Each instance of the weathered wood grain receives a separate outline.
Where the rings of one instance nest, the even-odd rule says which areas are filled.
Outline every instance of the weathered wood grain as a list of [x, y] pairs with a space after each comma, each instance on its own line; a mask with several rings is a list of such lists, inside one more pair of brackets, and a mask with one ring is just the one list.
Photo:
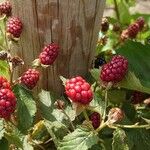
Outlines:
[[13, 6], [13, 14], [20, 17], [24, 24], [24, 30], [20, 40], [19, 44], [15, 46], [15, 53], [24, 58], [25, 62], [25, 66], [19, 70], [19, 74], [29, 66], [30, 66], [32, 61], [37, 58], [42, 48], [46, 44], [51, 43], [51, 41], [55, 42], [59, 44], [61, 48], [57, 61], [43, 72], [43, 76], [41, 80], [42, 86], [45, 89], [51, 89], [60, 93], [62, 91], [61, 89], [59, 75], [62, 75], [66, 77], [70, 77], [76, 75], [80, 75], [85, 76], [88, 70], [91, 66], [99, 30], [100, 28], [100, 23], [104, 8], [105, 0], [12, 0]]

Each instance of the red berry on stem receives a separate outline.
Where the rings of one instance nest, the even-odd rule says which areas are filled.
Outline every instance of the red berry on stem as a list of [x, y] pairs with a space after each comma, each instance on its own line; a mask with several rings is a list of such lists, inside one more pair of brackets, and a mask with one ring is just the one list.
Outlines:
[[95, 129], [97, 129], [100, 125], [101, 121], [101, 117], [99, 113], [95, 112], [91, 114], [89, 118], [90, 118], [90, 122], [91, 121], [94, 128]]
[[102, 68], [100, 76], [101, 80], [107, 82], [118, 82], [122, 80], [125, 76], [127, 72], [128, 68], [128, 63], [127, 58], [126, 60], [123, 56], [119, 55], [115, 55], [117, 56], [114, 56], [110, 62], [106, 64], [103, 65]]
[[15, 111], [16, 103], [16, 98], [14, 94], [11, 90], [7, 89], [1, 89], [0, 92], [0, 117], [3, 118], [7, 119], [11, 117], [9, 116]]
[[12, 7], [9, 1], [6, 1], [0, 4], [0, 14], [5, 14], [6, 16], [10, 16], [11, 15]]
[[7, 23], [7, 33], [11, 34], [14, 38], [19, 38], [22, 32], [23, 25], [19, 18], [15, 17], [11, 17], [11, 19], [10, 17]]
[[132, 95], [131, 102], [134, 104], [138, 104], [144, 101], [144, 93], [138, 91], [134, 91]]
[[11, 89], [10, 85], [6, 78], [2, 77], [1, 75], [0, 78], [0, 89]]
[[37, 70], [33, 69], [28, 69], [21, 77], [21, 83], [25, 85], [27, 88], [32, 89], [35, 87], [39, 79], [39, 72]]
[[89, 84], [89, 83], [86, 82], [82, 77], [78, 76], [79, 77], [72, 78], [66, 82], [65, 87], [66, 93], [69, 98], [74, 102], [80, 103], [86, 105], [84, 104], [89, 104], [91, 101], [93, 97], [93, 93]]
[[135, 38], [137, 35], [139, 31], [139, 25], [136, 23], [132, 24], [128, 27], [128, 32], [129, 38]]
[[46, 65], [52, 65], [56, 59], [58, 55], [59, 51], [59, 49], [60, 49], [58, 45], [54, 43], [52, 43], [44, 47], [43, 51], [40, 53], [39, 57], [41, 64]]

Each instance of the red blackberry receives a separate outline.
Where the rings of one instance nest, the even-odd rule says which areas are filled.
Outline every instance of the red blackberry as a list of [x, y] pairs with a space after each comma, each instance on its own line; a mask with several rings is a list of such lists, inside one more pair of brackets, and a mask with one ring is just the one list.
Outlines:
[[44, 47], [43, 51], [40, 53], [39, 57], [41, 64], [45, 65], [49, 65], [53, 64], [56, 59], [58, 55], [59, 50], [59, 46], [56, 44], [52, 43]]
[[8, 32], [11, 36], [12, 35], [13, 38], [19, 38], [22, 32], [23, 25], [19, 18], [15, 17], [11, 17], [11, 19], [10, 17], [7, 23], [7, 34]]
[[12, 7], [9, 1], [6, 1], [0, 4], [0, 14], [5, 14], [6, 16], [10, 16], [11, 15]]
[[0, 92], [0, 117], [2, 118], [9, 119], [11, 114], [15, 111], [16, 103], [16, 98], [14, 94], [11, 90], [7, 89], [1, 89]]
[[74, 78], [71, 78], [69, 81], [68, 79], [65, 85], [65, 88], [67, 96], [74, 102], [75, 102], [83, 104], [88, 104], [92, 101], [93, 95], [93, 93], [90, 87], [90, 84], [85, 81], [82, 77], [78, 76]]
[[101, 121], [101, 117], [99, 113], [95, 112], [91, 114], [90, 117], [90, 121], [91, 121], [94, 128], [95, 129], [97, 129], [100, 125]]
[[117, 56], [114, 56], [110, 62], [106, 64], [103, 65], [102, 68], [100, 76], [101, 80], [107, 82], [118, 82], [122, 80], [126, 74], [128, 69], [128, 63], [127, 58], [126, 60], [123, 56], [119, 55], [115, 55]]
[[139, 25], [136, 23], [132, 24], [128, 27], [128, 32], [129, 38], [135, 38], [137, 35], [139, 31]]
[[133, 104], [137, 104], [143, 102], [144, 98], [144, 93], [138, 91], [134, 91], [132, 95], [131, 101]]
[[113, 123], [121, 121], [124, 117], [125, 115], [123, 111], [119, 108], [115, 107], [117, 108], [114, 108], [110, 109], [110, 110], [108, 114], [108, 121], [110, 124], [114, 124]]
[[0, 78], [0, 89], [11, 89], [10, 85], [6, 78], [2, 77], [1, 75]]
[[25, 85], [27, 88], [32, 89], [35, 87], [39, 79], [39, 72], [37, 70], [33, 69], [28, 69], [21, 77], [21, 83]]
[[143, 17], [139, 17], [136, 21], [136, 22], [139, 26], [139, 30], [142, 30], [144, 26], [145, 22], [145, 21]]

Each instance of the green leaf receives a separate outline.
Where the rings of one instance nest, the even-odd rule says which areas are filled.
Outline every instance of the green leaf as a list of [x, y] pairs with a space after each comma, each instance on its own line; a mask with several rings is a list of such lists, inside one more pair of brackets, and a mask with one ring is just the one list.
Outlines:
[[141, 81], [142, 85], [149, 88], [150, 90], [150, 78], [149, 74], [150, 66], [149, 60], [150, 56], [150, 45], [144, 45], [139, 42], [127, 41], [125, 44], [118, 49], [116, 51], [117, 54], [120, 54], [124, 56], [128, 59], [129, 63], [129, 70], [130, 70], [135, 73], [135, 76]]
[[13, 88], [13, 90], [17, 98], [17, 110], [18, 124], [18, 128], [23, 132], [27, 132], [28, 129], [32, 126], [34, 118], [36, 111], [36, 104], [30, 91], [19, 85], [15, 85]]
[[23, 150], [34, 150], [33, 146], [28, 142], [28, 136], [25, 136], [23, 143]]
[[120, 23], [125, 24], [130, 24], [131, 17], [128, 6], [125, 0], [121, 0], [118, 4], [118, 8], [120, 19]]
[[[61, 110], [57, 109], [54, 105], [55, 101], [56, 101], [55, 97], [50, 93], [52, 92], [45, 91], [43, 89], [39, 95], [39, 99], [40, 99], [39, 103], [39, 107], [43, 118], [46, 118], [44, 119], [54, 122], [52, 121], [57, 121], [67, 124], [69, 124], [68, 119]], [[75, 112], [72, 108], [70, 104], [67, 101], [66, 102], [64, 98], [61, 98], [61, 100], [65, 101], [65, 111], [72, 121], [75, 119]]]
[[131, 149], [136, 150], [149, 150], [150, 148], [150, 141], [149, 143], [150, 135], [150, 130], [142, 129], [131, 129], [126, 131], [126, 135], [128, 136], [129, 141], [132, 141], [133, 142], [133, 146], [132, 144], [133, 148]]
[[10, 79], [9, 70], [9, 66], [7, 62], [5, 61], [0, 60], [0, 76], [2, 76], [8, 79], [9, 80]]
[[78, 150], [82, 149], [83, 150], [87, 150], [97, 143], [98, 143], [99, 138], [98, 137], [93, 131], [89, 131], [88, 129], [82, 128], [78, 128], [73, 132], [71, 133], [64, 137], [64, 138], [60, 143], [60, 145], [58, 149], [61, 150], [69, 150], [73, 149], [74, 150]]
[[136, 77], [134, 73], [130, 72], [128, 72], [128, 74], [124, 77], [126, 78], [117, 84], [116, 85], [117, 87], [121, 87], [126, 89], [140, 91], [141, 92], [150, 94], [150, 88], [143, 86], [140, 80]]
[[129, 150], [128, 141], [127, 142], [127, 137], [124, 130], [118, 128], [114, 131], [113, 136], [112, 150]]
[[122, 109], [129, 120], [132, 121], [135, 119], [136, 111], [134, 106], [129, 102], [124, 102], [122, 106]]
[[60, 76], [61, 81], [62, 79], [63, 85], [65, 85], [67, 79], [62, 76]]
[[108, 93], [108, 98], [111, 103], [115, 104], [119, 104], [125, 100], [126, 98], [126, 92], [124, 90], [112, 89], [114, 90], [109, 90]]
[[0, 140], [0, 149], [3, 150], [8, 150], [9, 149], [9, 145], [7, 140], [4, 138]]
[[93, 78], [97, 81], [99, 80], [100, 74], [100, 70], [98, 69], [91, 69], [90, 72]]
[[95, 111], [99, 112], [102, 116], [103, 115], [105, 103], [102, 99], [102, 97], [100, 93], [99, 92], [95, 92], [94, 95], [94, 99], [91, 101], [90, 106], [91, 107], [93, 107]]
[[23, 136], [17, 128], [13, 126], [11, 132], [7, 132], [5, 133], [5, 137], [9, 142], [11, 144], [15, 144], [17, 147], [22, 148], [23, 147], [22, 143], [23, 145], [22, 141], [23, 143]]
[[60, 146], [59, 145], [60, 139], [61, 141], [66, 134], [67, 136], [68, 131], [67, 127], [63, 124], [57, 121], [53, 122], [51, 122], [47, 120], [45, 120], [44, 123], [46, 127], [54, 142], [56, 147]]
[[0, 140], [3, 138], [5, 130], [4, 128], [3, 121], [4, 120], [0, 119]]

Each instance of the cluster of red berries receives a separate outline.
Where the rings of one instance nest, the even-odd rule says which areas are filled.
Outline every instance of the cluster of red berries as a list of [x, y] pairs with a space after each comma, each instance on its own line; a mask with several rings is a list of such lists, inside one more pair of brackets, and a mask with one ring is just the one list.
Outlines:
[[12, 39], [17, 38], [19, 38], [22, 32], [23, 25], [21, 21], [18, 17], [9, 17], [11, 16], [12, 6], [10, 2], [8, 1], [6, 1], [0, 4], [0, 13], [6, 15], [8, 18], [9, 16], [7, 23], [6, 28], [8, 36]]
[[143, 102], [144, 100], [144, 93], [138, 91], [134, 91], [131, 98], [131, 103], [134, 104], [138, 104]]
[[67, 96], [72, 100], [72, 102], [83, 104], [85, 105], [90, 103], [92, 101], [93, 97], [93, 93], [91, 89], [90, 84], [85, 81], [82, 77], [78, 76], [74, 78], [70, 78], [72, 79], [66, 81], [65, 88]]
[[22, 32], [23, 25], [22, 24], [22, 23], [19, 18], [15, 17], [10, 17], [8, 20], [7, 25], [7, 29], [6, 29], [8, 34], [10, 34], [10, 37], [15, 38], [19, 38]]
[[132, 38], [136, 38], [137, 34], [143, 29], [145, 22], [144, 18], [143, 17], [139, 17], [137, 20], [126, 29], [122, 31], [121, 35], [121, 39], [124, 40], [128, 39], [129, 38], [134, 39]]
[[125, 76], [127, 72], [128, 68], [128, 62], [126, 58], [120, 55], [115, 55], [117, 56], [114, 56], [110, 62], [106, 64], [103, 65], [101, 71], [100, 77], [102, 81], [107, 82], [111, 82], [115, 83], [121, 81]]
[[15, 110], [16, 104], [16, 98], [14, 94], [11, 89], [10, 85], [6, 78], [0, 76], [0, 117], [5, 119], [9, 119], [11, 115]]
[[9, 1], [6, 1], [0, 4], [0, 14], [3, 15], [3, 14], [7, 16], [10, 16], [11, 15], [12, 7]]
[[92, 127], [93, 125], [94, 129], [97, 129], [100, 125], [101, 121], [101, 117], [99, 113], [95, 112], [91, 114], [90, 117], [89, 116], [91, 123], [92, 121]]
[[60, 49], [58, 45], [54, 43], [53, 43], [46, 45], [43, 49], [39, 56], [40, 63], [44, 65], [52, 65], [56, 59], [58, 55], [59, 51], [59, 49]]
[[39, 71], [38, 71], [35, 69], [28, 69], [21, 77], [21, 83], [27, 87], [27, 88], [31, 90], [32, 89], [35, 87], [39, 79], [39, 75], [40, 75]]

